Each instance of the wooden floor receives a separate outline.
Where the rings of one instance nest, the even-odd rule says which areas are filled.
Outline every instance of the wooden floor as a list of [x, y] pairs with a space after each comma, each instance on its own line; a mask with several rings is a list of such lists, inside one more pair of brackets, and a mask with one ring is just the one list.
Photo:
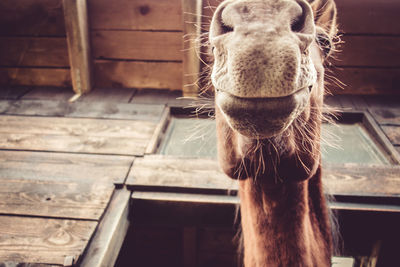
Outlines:
[[[218, 203], [222, 201], [217, 195], [236, 189], [236, 184], [230, 180], [216, 179], [222, 175], [214, 163], [203, 159], [185, 162], [180, 171], [192, 174], [192, 180], [181, 181], [175, 177], [183, 175], [175, 172], [177, 160], [153, 155], [169, 114], [169, 106], [185, 106], [189, 101], [175, 99], [179, 93], [164, 91], [139, 91], [127, 89], [96, 90], [72, 103], [67, 102], [73, 95], [72, 91], [58, 88], [37, 89], [17, 88], [3, 88], [0, 92], [0, 266], [15, 266], [19, 263], [31, 263], [37, 266], [112, 266], [115, 260], [129, 225], [128, 216], [130, 201], [148, 199], [158, 200], [170, 197], [170, 202], [177, 199], [173, 193], [181, 192], [179, 199], [183, 201], [198, 201], [204, 191], [213, 193], [206, 201]], [[359, 110], [367, 112], [394, 146], [394, 158], [399, 157], [396, 150], [400, 152], [400, 99], [373, 97], [354, 97], [348, 96], [327, 99], [331, 105], [348, 110]], [[395, 167], [388, 171], [380, 168], [378, 173], [386, 173], [387, 183], [376, 187], [369, 193], [381, 196], [400, 197], [400, 169]], [[236, 197], [228, 196], [222, 202], [237, 203]], [[343, 188], [335, 187], [339, 194], [345, 192], [347, 187], [344, 183]], [[145, 191], [158, 191], [165, 193], [149, 194]], [[208, 176], [204, 178], [205, 163]], [[162, 175], [167, 168], [169, 175]], [[137, 191], [131, 196], [133, 190]]]

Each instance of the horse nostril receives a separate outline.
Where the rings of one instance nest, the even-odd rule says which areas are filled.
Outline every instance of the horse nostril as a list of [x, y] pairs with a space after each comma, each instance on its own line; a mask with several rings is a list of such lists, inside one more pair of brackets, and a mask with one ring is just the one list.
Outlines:
[[221, 34], [223, 34], [227, 33], [232, 32], [234, 31], [233, 27], [230, 26], [225, 24], [222, 22], [221, 25]]
[[294, 32], [301, 32], [304, 26], [304, 23], [305, 17], [303, 14], [299, 16], [294, 20], [292, 21], [291, 26], [291, 30]]

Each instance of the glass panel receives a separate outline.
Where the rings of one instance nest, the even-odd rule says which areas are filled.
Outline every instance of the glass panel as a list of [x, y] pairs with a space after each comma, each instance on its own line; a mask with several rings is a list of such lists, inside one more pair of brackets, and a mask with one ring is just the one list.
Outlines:
[[381, 164], [385, 165], [390, 164], [389, 160], [384, 155], [367, 131], [361, 123], [357, 123], [353, 124], [338, 124], [334, 125], [330, 124], [324, 124], [322, 130], [322, 157], [323, 161], [335, 163], [353, 163], [376, 164]]
[[[338, 124], [336, 125], [324, 124], [322, 134], [322, 155], [323, 161], [334, 163], [355, 163], [378, 164], [390, 164], [388, 160], [383, 153], [377, 146], [360, 122], [355, 124]], [[166, 135], [161, 145], [160, 154], [193, 157], [201, 157], [216, 158], [217, 154], [216, 141], [216, 129], [214, 120], [202, 119], [172, 118], [168, 129]]]

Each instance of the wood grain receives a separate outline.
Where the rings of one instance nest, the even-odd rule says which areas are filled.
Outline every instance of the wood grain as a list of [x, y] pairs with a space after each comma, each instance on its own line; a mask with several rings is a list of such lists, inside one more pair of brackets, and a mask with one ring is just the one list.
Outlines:
[[137, 89], [131, 88], [112, 88], [114, 89], [106, 88], [96, 88], [89, 93], [79, 98], [79, 101], [91, 102], [94, 104], [100, 102], [107, 102], [107, 103], [111, 102], [128, 103], [129, 101], [135, 93]]
[[392, 144], [395, 145], [400, 145], [400, 126], [383, 126], [381, 127], [384, 132], [389, 139]]
[[71, 87], [71, 80], [70, 73], [69, 69], [42, 68], [18, 68], [7, 67], [3, 68], [0, 68], [0, 85], [7, 86], [13, 85], [30, 86], [48, 86], [67, 87]]
[[4, 115], [0, 117], [0, 147], [6, 149], [33, 150], [68, 152], [78, 152], [108, 154], [133, 155], [143, 155], [146, 147], [155, 129], [156, 124], [150, 122], [138, 121], [103, 120], [76, 118], [65, 118], [37, 117], [13, 116]]
[[119, 252], [126, 236], [130, 222], [128, 217], [129, 213], [129, 205], [131, 192], [125, 189], [121, 189], [116, 191], [102, 220], [99, 225], [95, 234], [88, 248], [83, 261], [80, 266], [86, 267], [114, 266], [116, 260]]
[[127, 88], [148, 88], [175, 89], [181, 90], [182, 84], [182, 63], [172, 62], [154, 62], [116, 61], [96, 60], [94, 68], [95, 70], [95, 87], [101, 87], [116, 88], [120, 87]]
[[68, 258], [77, 260], [84, 250], [98, 222], [88, 221], [62, 220], [58, 219], [36, 218], [12, 216], [0, 216], [0, 250], [0, 258], [3, 261], [9, 261], [21, 263], [40, 263], [64, 265], [64, 263], [68, 262]]
[[184, 36], [183, 49], [183, 92], [184, 96], [189, 96], [196, 97], [199, 92], [199, 87], [197, 83], [199, 79], [200, 73], [200, 52], [196, 43], [199, 39], [201, 34], [201, 27], [198, 26], [201, 25], [202, 11], [202, 0], [182, 0], [183, 24], [183, 32]]
[[130, 30], [165, 30], [182, 31], [182, 13], [180, 0], [158, 1], [160, 0], [115, 0], [111, 1], [107, 0], [89, 0], [88, 3], [89, 8], [91, 29], [111, 30], [117, 30], [121, 29]]
[[387, 36], [361, 35], [354, 36], [348, 35], [344, 35], [342, 39], [344, 43], [337, 48], [341, 50], [336, 56], [338, 60], [331, 62], [338, 66], [348, 66], [379, 67], [400, 67], [400, 51], [396, 48], [400, 46], [400, 36]]
[[366, 34], [381, 34], [396, 35], [400, 34], [400, 26], [398, 22], [398, 11], [400, 7], [400, 3], [395, 0], [383, 0], [379, 1], [371, 0], [365, 0], [361, 2], [354, 0], [335, 0], [338, 10], [338, 17], [339, 29], [345, 33]]
[[57, 153], [31, 152], [21, 151], [8, 151], [0, 150], [0, 179], [22, 180], [29, 180], [52, 181], [70, 183], [76, 183], [85, 182], [92, 183], [123, 184], [133, 161], [133, 157], [101, 155], [88, 155]]
[[376, 121], [380, 124], [388, 124], [400, 126], [400, 109], [398, 108], [392, 108], [384, 107], [378, 108], [380, 107], [376, 108], [370, 108], [369, 110], [373, 116]]
[[337, 82], [331, 78], [326, 78], [328, 84], [327, 88], [334, 94], [372, 95], [400, 95], [400, 69], [394, 68], [349, 68], [338, 68], [333, 70], [333, 74], [329, 74], [340, 81], [345, 85], [337, 85]]
[[120, 59], [151, 60], [178, 61], [182, 61], [183, 47], [182, 43], [183, 37], [181, 32], [157, 32], [135, 31], [92, 31], [91, 35], [93, 47], [93, 56], [97, 59], [105, 58]]
[[20, 98], [31, 90], [30, 88], [26, 87], [16, 87], [2, 86], [2, 87], [0, 90], [0, 98], [2, 99], [6, 99], [15, 100]]
[[62, 2], [61, 0], [2, 0], [0, 3], [0, 35], [3, 36], [56, 36], [65, 36], [65, 30], [63, 13]]
[[87, 0], [63, 0], [64, 17], [67, 36], [68, 50], [69, 59], [72, 82], [74, 92], [79, 95], [86, 93], [92, 90], [93, 84], [91, 54], [91, 50], [89, 38], [88, 13], [87, 8]]
[[[131, 188], [145, 190], [160, 190], [172, 192], [189, 192], [204, 191], [208, 193], [212, 192], [217, 193], [233, 191], [237, 190], [237, 182], [228, 178], [219, 170], [217, 162], [212, 160], [198, 159], [188, 159], [172, 157], [154, 156], [146, 156], [135, 161], [127, 181], [127, 185]], [[400, 166], [344, 164], [337, 164], [333, 165], [325, 164], [323, 174], [323, 180], [326, 185], [326, 189], [330, 194], [337, 195], [362, 196], [375, 196], [400, 197]]]
[[164, 190], [181, 191], [199, 191], [203, 190], [212, 191], [221, 191], [225, 192], [229, 190], [237, 189], [237, 184], [232, 180], [226, 177], [220, 170], [215, 160], [199, 159], [188, 159], [170, 157], [166, 157], [155, 155], [153, 156], [147, 156], [143, 158], [138, 158], [135, 162], [127, 180], [127, 185], [131, 188], [135, 189], [142, 188], [140, 189], [151, 188], [161, 188]]
[[103, 213], [114, 190], [114, 186], [109, 184], [99, 183], [90, 183], [83, 180], [80, 182], [54, 181], [26, 180], [16, 179], [3, 179], [0, 185], [0, 214], [14, 215], [54, 217], [73, 219], [77, 219], [98, 220]]
[[34, 116], [50, 116], [80, 118], [94, 118], [138, 120], [158, 122], [165, 107], [161, 105], [125, 104], [110, 102], [91, 102], [90, 106], [86, 101], [86, 95], [77, 101], [73, 102], [50, 100], [22, 100], [16, 101], [4, 100], [0, 100], [0, 114]]
[[48, 38], [40, 37], [42, 38], [28, 37], [0, 37], [0, 64], [3, 66], [19, 67], [17, 66], [30, 66], [65, 67], [69, 67], [66, 38]]
[[74, 92], [71, 88], [63, 87], [34, 87], [33, 89], [22, 97], [23, 100], [28, 99], [40, 100], [67, 101], [73, 97], [74, 96]]

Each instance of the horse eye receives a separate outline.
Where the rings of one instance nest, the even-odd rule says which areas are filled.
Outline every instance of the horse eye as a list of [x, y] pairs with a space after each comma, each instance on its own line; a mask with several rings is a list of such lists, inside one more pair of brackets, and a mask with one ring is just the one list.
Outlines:
[[318, 35], [317, 33], [316, 40], [317, 42], [324, 53], [324, 56], [327, 57], [330, 53], [332, 49], [332, 42], [330, 38], [325, 34], [319, 33]]

